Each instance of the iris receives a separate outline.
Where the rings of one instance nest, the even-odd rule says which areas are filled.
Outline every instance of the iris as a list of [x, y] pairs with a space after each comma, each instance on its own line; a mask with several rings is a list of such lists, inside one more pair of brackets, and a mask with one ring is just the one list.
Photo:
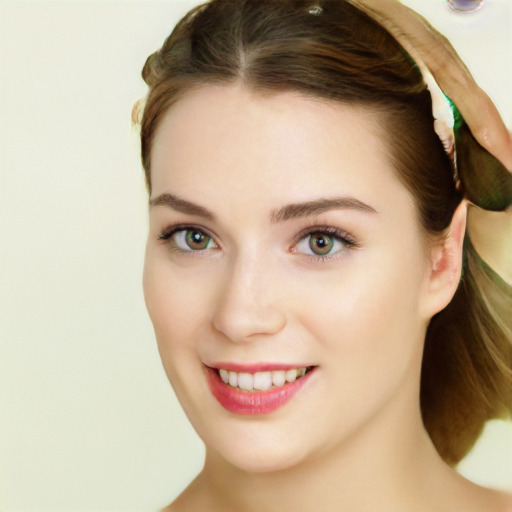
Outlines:
[[196, 230], [187, 230], [186, 235], [186, 242], [188, 247], [193, 250], [203, 250], [207, 248], [210, 241], [210, 238], [200, 231]]
[[330, 236], [324, 233], [315, 233], [310, 236], [309, 245], [311, 250], [314, 254], [321, 255], [326, 255], [332, 250], [334, 243], [333, 237]]

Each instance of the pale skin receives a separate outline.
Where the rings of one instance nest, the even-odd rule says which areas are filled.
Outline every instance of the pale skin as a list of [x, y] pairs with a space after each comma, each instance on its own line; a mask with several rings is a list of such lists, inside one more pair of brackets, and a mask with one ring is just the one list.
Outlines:
[[[478, 142], [500, 161], [508, 171], [512, 173], [512, 132], [507, 128], [491, 99], [478, 85], [468, 69], [447, 38], [430, 25], [428, 21], [415, 11], [395, 0], [350, 0], [388, 29], [413, 58], [431, 72], [442, 89], [456, 104]], [[510, 261], [512, 250], [512, 206], [502, 212], [488, 212], [468, 203], [469, 230], [473, 244], [481, 256], [505, 282], [512, 285], [512, 265]], [[138, 106], [132, 114], [135, 123], [138, 112]]]
[[[462, 242], [466, 224], [467, 202], [459, 205], [445, 239], [429, 246], [419, 226], [413, 199], [393, 173], [387, 151], [370, 115], [341, 104], [331, 104], [289, 92], [266, 96], [252, 94], [242, 86], [206, 86], [190, 92], [166, 113], [157, 132], [152, 151], [152, 200], [169, 193], [183, 201], [163, 201], [150, 207], [150, 225], [144, 275], [144, 291], [164, 367], [185, 411], [206, 446], [206, 464], [197, 479], [165, 510], [204, 511], [417, 511], [509, 511], [512, 507], [511, 496], [475, 485], [457, 474], [440, 459], [422, 424], [419, 405], [419, 382], [424, 334], [430, 318], [449, 303], [460, 279]], [[223, 409], [207, 387], [202, 365], [221, 360], [244, 363], [266, 361], [318, 367], [306, 386], [286, 405], [271, 414], [243, 417]], [[284, 219], [275, 214], [286, 206], [350, 196], [371, 209], [337, 206]], [[336, 228], [356, 242], [351, 246], [337, 237], [327, 259], [311, 253], [310, 234]], [[184, 244], [186, 229], [200, 230], [210, 241], [200, 252]], [[176, 224], [182, 229], [164, 242], [160, 234]]]
[[[512, 132], [507, 128], [494, 104], [486, 93], [480, 88], [468, 69], [446, 37], [433, 28], [426, 19], [413, 10], [394, 0], [351, 0], [389, 30], [414, 59], [430, 70], [442, 90], [454, 101], [478, 142], [502, 163], [508, 171], [512, 173]], [[468, 213], [470, 234], [474, 245], [483, 259], [508, 283], [512, 285], [512, 265], [510, 257], [512, 253], [512, 206], [503, 212], [487, 212], [473, 205], [469, 205]]]
[[[164, 366], [188, 417], [206, 444], [206, 466], [192, 484], [165, 510], [172, 511], [391, 511], [511, 511], [512, 499], [508, 494], [479, 487], [458, 475], [441, 461], [422, 425], [418, 400], [421, 353], [427, 321], [450, 301], [460, 276], [461, 243], [469, 205], [469, 228], [474, 245], [486, 261], [507, 281], [512, 283], [512, 268], [508, 256], [512, 247], [511, 211], [490, 214], [464, 202], [457, 210], [444, 242], [428, 247], [417, 225], [413, 200], [395, 178], [370, 117], [340, 105], [335, 106], [289, 93], [265, 97], [250, 94], [241, 87], [207, 87], [191, 92], [168, 112], [159, 128], [152, 154], [153, 199], [167, 192], [207, 209], [214, 217], [206, 218], [201, 211], [186, 214], [168, 206], [151, 206], [144, 281], [146, 299]], [[359, 0], [364, 7], [394, 34], [409, 52], [427, 65], [444, 91], [455, 101], [476, 138], [512, 172], [512, 144], [510, 134], [486, 94], [478, 87], [450, 44], [416, 13], [392, 0]], [[225, 410], [210, 396], [200, 364], [217, 359], [251, 362], [265, 360], [317, 365], [319, 370], [308, 387], [282, 409], [266, 417], [241, 418]], [[306, 241], [296, 237], [312, 224], [349, 231], [360, 245], [355, 249], [342, 248], [329, 262], [311, 258]], [[348, 195], [369, 204], [377, 214], [339, 207], [306, 217], [272, 223], [272, 215], [286, 205]], [[177, 222], [207, 229], [215, 242], [198, 256], [175, 251], [158, 238], [162, 230]]]

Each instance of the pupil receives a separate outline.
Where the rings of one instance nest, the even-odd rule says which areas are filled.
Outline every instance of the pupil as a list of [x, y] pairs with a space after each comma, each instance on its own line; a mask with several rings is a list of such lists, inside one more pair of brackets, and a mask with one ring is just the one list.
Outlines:
[[208, 238], [202, 233], [198, 231], [189, 231], [187, 234], [187, 243], [191, 248], [196, 249], [203, 249], [207, 246], [208, 242]]
[[333, 238], [321, 233], [311, 235], [309, 246], [313, 253], [317, 254], [322, 255], [328, 254], [331, 250], [333, 246]]

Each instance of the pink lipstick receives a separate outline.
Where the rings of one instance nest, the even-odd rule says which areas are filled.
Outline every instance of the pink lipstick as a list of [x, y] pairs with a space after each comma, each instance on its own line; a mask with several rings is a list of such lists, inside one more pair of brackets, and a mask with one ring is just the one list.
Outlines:
[[[205, 366], [209, 387], [216, 400], [227, 410], [235, 414], [248, 415], [255, 415], [268, 414], [283, 406], [293, 398], [308, 381], [315, 367], [303, 367], [302, 371], [297, 370], [297, 366], [269, 364], [245, 365], [222, 363], [213, 367]], [[272, 371], [275, 379], [272, 385], [268, 380]], [[237, 376], [241, 380], [238, 387], [236, 381]], [[226, 383], [228, 370], [231, 378]], [[236, 376], [231, 373], [240, 372]], [[264, 389], [252, 389], [261, 387]], [[250, 389], [239, 389], [245, 387]], [[223, 371], [223, 378], [220, 377]], [[297, 372], [295, 377], [293, 372]]]

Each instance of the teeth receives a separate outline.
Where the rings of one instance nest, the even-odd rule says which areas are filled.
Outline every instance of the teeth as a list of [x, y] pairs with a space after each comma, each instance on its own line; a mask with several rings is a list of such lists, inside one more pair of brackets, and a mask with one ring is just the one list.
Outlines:
[[301, 368], [264, 372], [257, 372], [253, 374], [245, 372], [240, 373], [223, 369], [219, 370], [220, 377], [223, 382], [233, 387], [248, 391], [252, 391], [257, 390], [266, 391], [270, 389], [283, 386], [287, 383], [293, 382], [297, 379], [304, 376], [308, 370], [305, 366]]
[[233, 387], [237, 387], [238, 385], [238, 374], [235, 372], [230, 371], [229, 374], [229, 384]]
[[238, 387], [244, 390], [251, 391], [254, 389], [254, 379], [252, 374], [248, 373], [239, 373], [238, 376]]
[[221, 378], [224, 383], [228, 383], [229, 381], [229, 373], [227, 370], [223, 369], [221, 369], [219, 373]]
[[266, 391], [272, 387], [272, 376], [271, 372], [259, 372], [254, 375], [254, 389]]
[[283, 386], [285, 384], [286, 380], [286, 372], [284, 371], [273, 371], [272, 374], [272, 382], [274, 386], [279, 387]]
[[296, 369], [292, 369], [287, 371], [286, 372], [286, 381], [289, 382], [293, 382], [296, 380], [297, 376], [297, 371]]

